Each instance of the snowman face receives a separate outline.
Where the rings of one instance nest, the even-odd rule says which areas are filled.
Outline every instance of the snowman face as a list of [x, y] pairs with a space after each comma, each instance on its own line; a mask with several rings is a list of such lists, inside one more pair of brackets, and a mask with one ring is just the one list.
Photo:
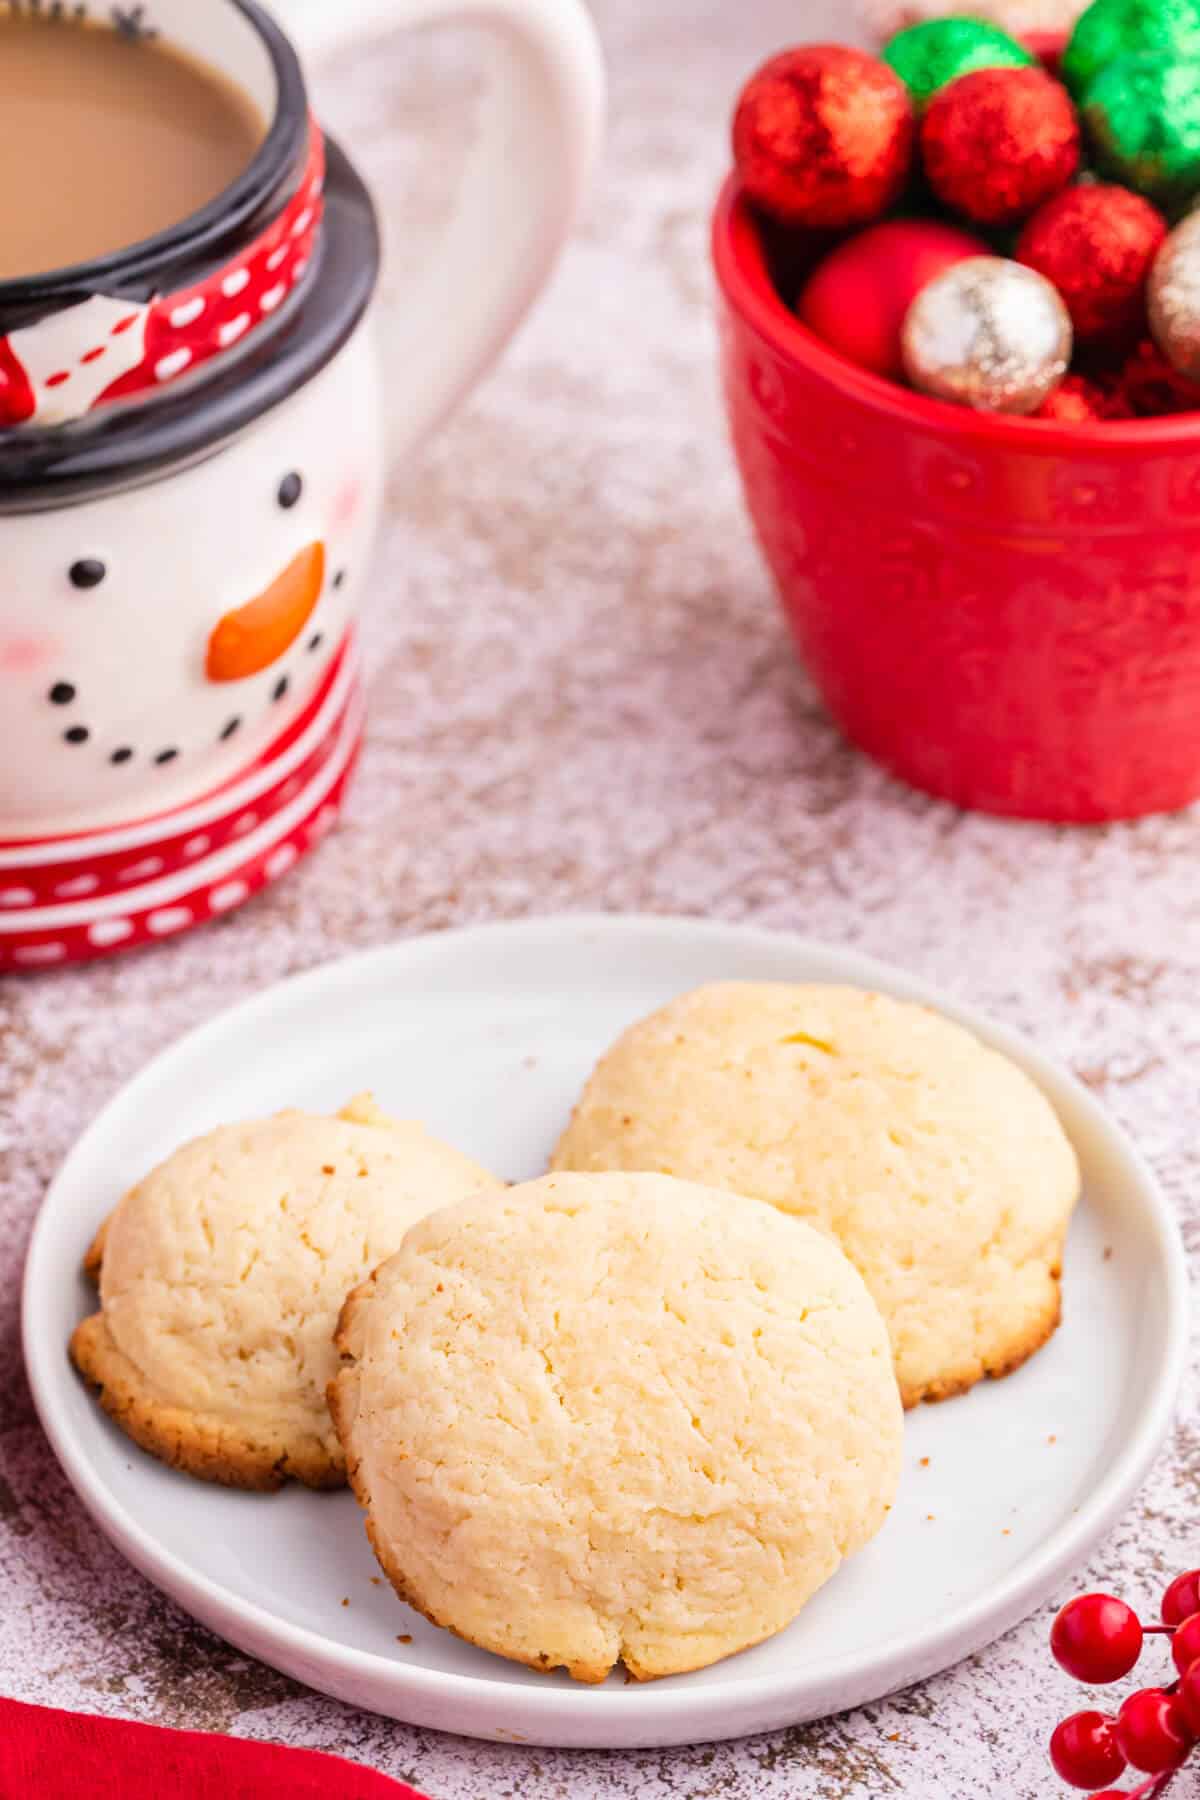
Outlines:
[[121, 823], [189, 802], [255, 761], [308, 705], [346, 635], [353, 589], [362, 569], [378, 507], [379, 465], [373, 366], [359, 334], [331, 365], [297, 396], [205, 461], [132, 491], [4, 522], [8, 553], [0, 599], [0, 839]]

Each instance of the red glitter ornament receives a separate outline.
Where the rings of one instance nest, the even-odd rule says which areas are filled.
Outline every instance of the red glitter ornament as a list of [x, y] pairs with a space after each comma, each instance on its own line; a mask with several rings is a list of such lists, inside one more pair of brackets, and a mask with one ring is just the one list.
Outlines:
[[819, 265], [796, 304], [798, 315], [810, 329], [850, 361], [883, 376], [902, 381], [904, 368], [901, 344], [902, 326], [911, 304], [924, 287], [947, 268], [966, 258], [990, 254], [987, 244], [963, 230], [942, 222], [912, 219], [887, 221], [848, 238]]
[[1121, 186], [1097, 184], [1074, 186], [1045, 203], [1027, 224], [1016, 251], [1019, 260], [1039, 271], [1057, 287], [1070, 313], [1078, 343], [1117, 338], [1144, 330], [1146, 282], [1154, 259], [1168, 232], [1166, 219], [1148, 200]]
[[1111, 421], [1133, 416], [1119, 386], [1108, 387], [1097, 381], [1077, 373], [1067, 375], [1057, 389], [1047, 397], [1033, 417], [1066, 425], [1077, 425]]
[[1039, 67], [985, 69], [960, 77], [934, 97], [922, 120], [921, 148], [930, 185], [946, 206], [983, 225], [1008, 225], [1024, 219], [1071, 180], [1080, 165], [1081, 139], [1078, 117], [1067, 90]]
[[838, 229], [870, 223], [880, 217], [901, 193], [911, 169], [915, 125], [909, 90], [883, 61], [851, 48], [829, 45], [787, 51], [769, 60], [748, 82], [738, 102], [733, 123], [733, 155], [749, 198], [764, 212], [786, 224]]
[[1128, 359], [1120, 374], [1118, 391], [1131, 417], [1158, 417], [1200, 410], [1200, 384], [1191, 382], [1172, 367], [1151, 340], [1144, 340]]

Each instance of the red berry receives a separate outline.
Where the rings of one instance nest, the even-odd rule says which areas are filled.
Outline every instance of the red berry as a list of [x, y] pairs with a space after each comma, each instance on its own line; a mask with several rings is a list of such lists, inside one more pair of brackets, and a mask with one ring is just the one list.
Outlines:
[[1200, 1611], [1183, 1621], [1176, 1630], [1171, 1643], [1172, 1656], [1177, 1670], [1182, 1676], [1200, 1656]]
[[1193, 1570], [1176, 1577], [1165, 1591], [1162, 1602], [1161, 1614], [1164, 1625], [1177, 1626], [1200, 1609], [1200, 1570]]
[[1118, 1598], [1093, 1592], [1074, 1599], [1061, 1610], [1052, 1627], [1050, 1644], [1053, 1655], [1066, 1672], [1079, 1681], [1090, 1683], [1107, 1683], [1119, 1680], [1133, 1668], [1141, 1653], [1143, 1642], [1142, 1626], [1130, 1607]]
[[1200, 1737], [1200, 1661], [1193, 1663], [1183, 1675], [1177, 1690], [1177, 1699], [1181, 1710], [1190, 1727]]
[[1117, 1716], [1115, 1731], [1116, 1740], [1125, 1758], [1132, 1766], [1150, 1775], [1174, 1770], [1184, 1762], [1196, 1740], [1195, 1735], [1176, 1697], [1163, 1690], [1151, 1688], [1137, 1691], [1126, 1699]]
[[1050, 1759], [1058, 1775], [1070, 1785], [1091, 1790], [1118, 1778], [1126, 1768], [1126, 1759], [1115, 1738], [1115, 1721], [1109, 1716], [1093, 1710], [1076, 1713], [1065, 1720], [1055, 1729], [1050, 1742]]

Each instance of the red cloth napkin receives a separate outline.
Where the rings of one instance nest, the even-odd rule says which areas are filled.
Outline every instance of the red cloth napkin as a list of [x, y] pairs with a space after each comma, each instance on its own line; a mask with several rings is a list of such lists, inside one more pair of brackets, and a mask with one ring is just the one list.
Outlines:
[[0, 1800], [168, 1800], [424, 1800], [412, 1788], [341, 1758], [200, 1732], [175, 1731], [131, 1722], [76, 1714], [0, 1699]]

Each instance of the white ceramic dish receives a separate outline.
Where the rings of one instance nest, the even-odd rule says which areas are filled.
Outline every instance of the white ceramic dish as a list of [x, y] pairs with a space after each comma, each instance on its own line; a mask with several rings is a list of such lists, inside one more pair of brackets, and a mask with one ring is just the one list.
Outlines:
[[[162, 1055], [116, 1097], [79, 1141], [49, 1193], [35, 1231], [25, 1278], [24, 1335], [28, 1371], [45, 1428], [70, 1480], [102, 1529], [143, 1573], [224, 1638], [322, 1691], [409, 1722], [492, 1739], [587, 1747], [684, 1744], [770, 1729], [868, 1701], [935, 1672], [993, 1639], [1049, 1596], [1116, 1519], [1149, 1466], [1168, 1427], [1186, 1338], [1185, 1268], [1177, 1229], [1166, 1203], [1131, 1145], [1082, 1089], [1023, 1042], [902, 974], [853, 953], [751, 929], [667, 919], [566, 917], [445, 934], [354, 957], [285, 983], [221, 1016]], [[644, 1686], [582, 1687], [532, 1673], [471, 1648], [402, 1609], [377, 1575], [352, 1499], [290, 1490], [269, 1498], [225, 1492], [172, 1473], [132, 1447], [85, 1394], [65, 1355], [69, 1332], [90, 1302], [78, 1265], [94, 1228], [128, 1182], [187, 1136], [224, 1121], [294, 1104], [329, 1109], [368, 1084], [388, 1108], [418, 1116], [505, 1176], [539, 1173], [591, 1062], [622, 1026], [676, 992], [721, 977], [846, 981], [936, 1003], [1024, 1064], [1053, 1100], [1083, 1159], [1087, 1190], [1068, 1244], [1065, 1324], [1046, 1349], [1013, 1378], [910, 1416], [902, 1494], [886, 1529], [777, 1639], [707, 1671]]]

